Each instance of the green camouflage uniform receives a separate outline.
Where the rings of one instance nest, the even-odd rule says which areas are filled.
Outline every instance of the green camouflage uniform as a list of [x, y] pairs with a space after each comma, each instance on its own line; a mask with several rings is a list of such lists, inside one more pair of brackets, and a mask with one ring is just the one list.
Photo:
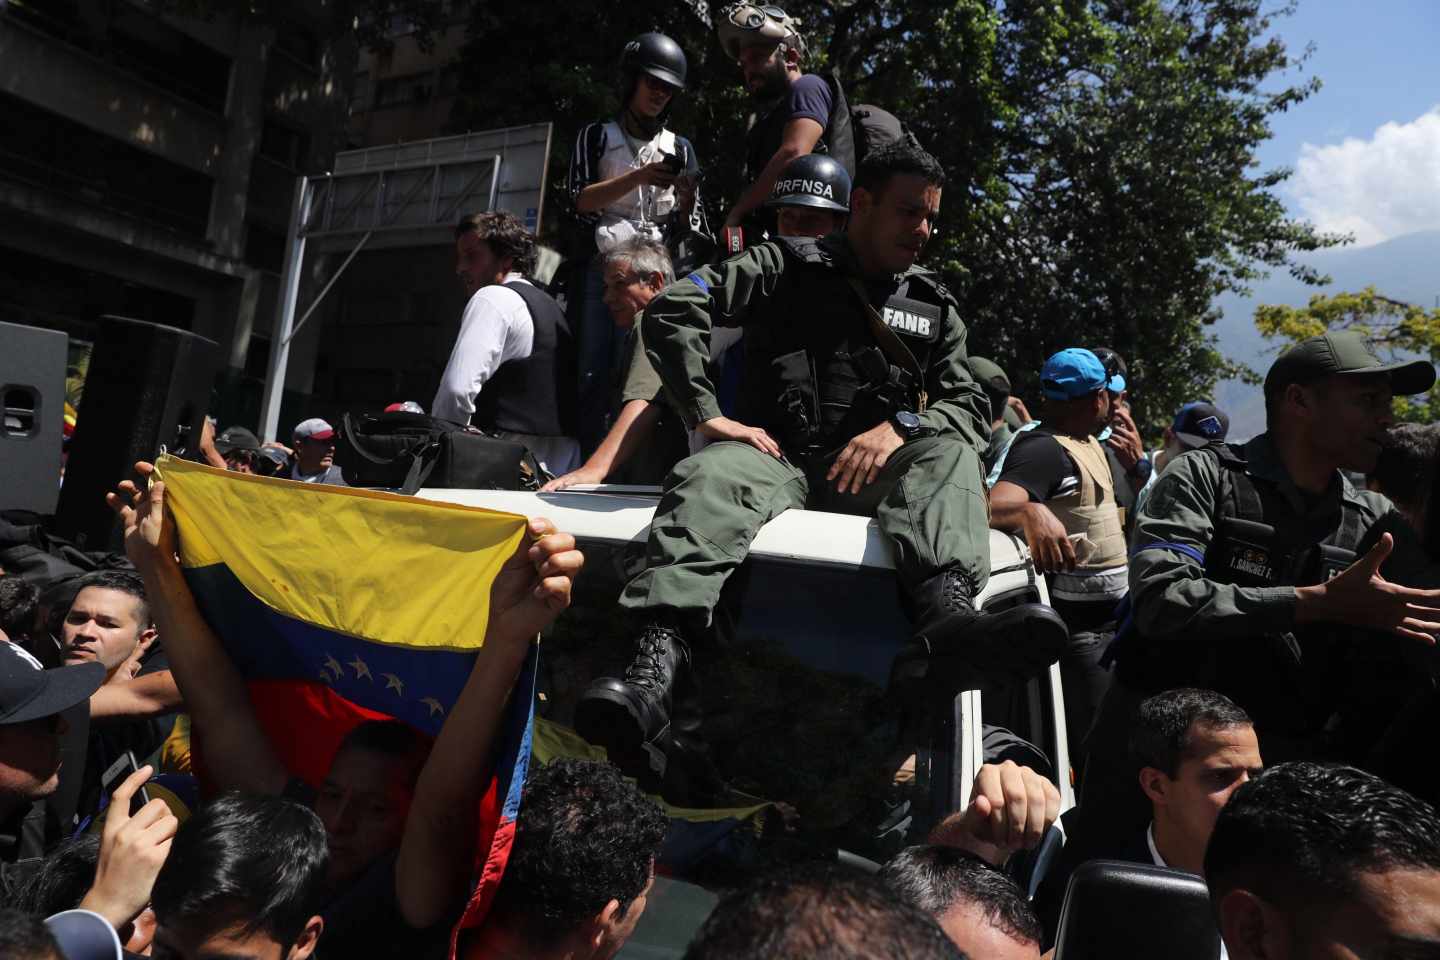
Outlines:
[[[825, 449], [800, 452], [781, 445], [786, 459], [777, 459], [739, 441], [715, 443], [680, 463], [670, 475], [650, 532], [646, 570], [628, 584], [621, 605], [650, 613], [663, 612], [699, 626], [707, 625], [725, 579], [743, 561], [759, 528], [786, 509], [804, 507], [873, 516], [892, 545], [901, 585], [911, 586], [953, 565], [973, 580], [977, 594], [988, 578], [988, 516], [979, 455], [989, 442], [989, 401], [966, 367], [966, 331], [953, 301], [936, 283], [944, 299], [943, 318], [923, 376], [928, 403], [920, 418], [930, 435], [912, 439], [893, 452], [876, 480], [857, 495], [839, 494], [823, 476], [851, 436], [835, 436]], [[929, 273], [914, 267], [899, 277], [863, 278], [843, 234], [819, 242], [826, 263], [800, 263], [774, 242], [758, 245], [718, 266], [703, 268], [667, 288], [646, 308], [643, 341], [671, 402], [690, 427], [722, 415], [708, 369], [712, 325], [746, 327], [746, 364], [759, 363], [750, 331], [789, 323], [793, 317], [775, 305], [815, 291], [835, 303], [843, 290], [855, 320], [865, 316], [858, 294], [849, 288], [847, 277], [862, 279], [872, 304], [880, 308], [906, 278]]]

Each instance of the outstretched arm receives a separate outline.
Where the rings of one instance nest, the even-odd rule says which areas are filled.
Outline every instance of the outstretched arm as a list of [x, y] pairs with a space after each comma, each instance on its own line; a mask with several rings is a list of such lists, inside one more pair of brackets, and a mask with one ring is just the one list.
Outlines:
[[396, 898], [407, 924], [418, 929], [431, 927], [449, 914], [465, 898], [474, 861], [478, 809], [492, 772], [495, 744], [515, 680], [538, 633], [569, 605], [572, 584], [584, 561], [571, 536], [557, 532], [548, 519], [531, 518], [526, 536], [493, 582], [487, 632], [468, 681], [446, 719], [419, 777], [395, 868]]
[[[124, 522], [126, 554], [143, 577], [157, 631], [164, 637], [174, 679], [190, 711], [197, 737], [203, 739], [210, 755], [224, 760], [208, 768], [218, 787], [267, 794], [281, 794], [289, 777], [261, 728], [250, 704], [244, 681], [210, 626], [205, 622], [184, 579], [176, 555], [175, 523], [164, 504], [165, 483], [153, 480], [144, 492], [127, 480], [106, 500]], [[149, 478], [155, 469], [150, 463], [136, 463], [136, 472]]]

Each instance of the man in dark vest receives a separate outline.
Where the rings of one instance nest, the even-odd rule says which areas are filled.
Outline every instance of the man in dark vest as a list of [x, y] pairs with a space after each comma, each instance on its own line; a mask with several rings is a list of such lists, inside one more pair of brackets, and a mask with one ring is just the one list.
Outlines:
[[1130, 616], [1111, 644], [1114, 678], [1090, 735], [1083, 804], [1112, 807], [1133, 822], [1145, 813], [1132, 805], [1136, 773], [1125, 748], [1139, 703], [1148, 695], [1178, 686], [1204, 687], [1222, 692], [1251, 715], [1266, 760], [1352, 759], [1337, 749], [1344, 739], [1348, 663], [1388, 644], [1433, 644], [1440, 627], [1440, 591], [1411, 589], [1385, 580], [1378, 572], [1394, 543], [1388, 533], [1364, 556], [1355, 555], [1366, 530], [1395, 509], [1383, 496], [1355, 487], [1344, 472], [1372, 469], [1393, 420], [1391, 397], [1426, 392], [1437, 378], [1429, 361], [1383, 363], [1356, 332], [1334, 332], [1304, 340], [1276, 359], [1264, 382], [1268, 431], [1242, 445], [1214, 444], [1184, 453], [1166, 467], [1137, 518], [1129, 562]]
[[756, 102], [755, 122], [746, 135], [746, 175], [749, 185], [726, 217], [725, 227], [739, 227], [771, 198], [773, 187], [788, 163], [811, 153], [829, 154], [851, 175], [855, 169], [855, 146], [849, 106], [836, 76], [803, 73], [806, 48], [799, 21], [774, 5], [760, 6], [743, 2], [729, 4], [716, 15], [717, 31], [723, 51], [743, 69], [745, 86]]
[[432, 405], [433, 417], [472, 425], [525, 444], [551, 473], [562, 474], [579, 467], [581, 453], [575, 436], [574, 355], [572, 336], [560, 306], [524, 276], [534, 263], [534, 239], [516, 216], [502, 210], [465, 216], [456, 227], [456, 273], [469, 299], [462, 318], [459, 333]]
[[[591, 685], [576, 708], [576, 728], [630, 774], [664, 775], [664, 744], [674, 702], [691, 698], [691, 645], [706, 643], [722, 586], [741, 563], [761, 526], [790, 507], [874, 516], [890, 544], [913, 636], [896, 638], [897, 676], [980, 670], [1027, 676], [1056, 660], [1065, 643], [1065, 626], [1048, 606], [1026, 605], [989, 615], [974, 605], [989, 576], [989, 538], [980, 457], [989, 437], [990, 401], [966, 369], [965, 329], [952, 297], [931, 273], [915, 266], [938, 212], [944, 173], [936, 160], [912, 142], [901, 141], [867, 156], [853, 185], [848, 230], [823, 238], [783, 238], [757, 245], [715, 267], [704, 267], [667, 288], [645, 308], [643, 342], [672, 402], [688, 425], [715, 442], [679, 464], [667, 479], [647, 544], [648, 568], [628, 583], [619, 603], [642, 623], [634, 659], [622, 678], [602, 678]], [[722, 416], [707, 368], [712, 327], [744, 327], [747, 361], [737, 420]]]

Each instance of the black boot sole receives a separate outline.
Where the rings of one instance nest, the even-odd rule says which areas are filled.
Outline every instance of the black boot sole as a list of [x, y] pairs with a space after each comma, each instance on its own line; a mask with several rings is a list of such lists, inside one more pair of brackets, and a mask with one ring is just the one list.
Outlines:
[[641, 785], [643, 789], [654, 791], [664, 779], [666, 768], [665, 752], [657, 745], [663, 742], [664, 730], [648, 741], [641, 714], [627, 698], [608, 690], [589, 691], [577, 705], [574, 720], [576, 732], [589, 743], [604, 748], [610, 762]]
[[930, 679], [951, 680], [985, 678], [999, 678], [1022, 682], [1040, 674], [1063, 656], [1069, 640], [1068, 628], [1052, 607], [1040, 604], [1026, 604], [992, 614], [982, 614], [953, 634], [935, 634], [917, 637], [917, 642], [928, 652]]

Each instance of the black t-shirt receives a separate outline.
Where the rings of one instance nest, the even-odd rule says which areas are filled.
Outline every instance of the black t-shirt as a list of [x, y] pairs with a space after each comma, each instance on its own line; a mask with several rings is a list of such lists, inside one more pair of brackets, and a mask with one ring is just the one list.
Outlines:
[[[398, 850], [377, 859], [344, 891], [330, 900], [322, 911], [325, 927], [316, 955], [322, 960], [346, 957], [400, 957], [442, 960], [448, 956], [450, 932], [459, 918], [459, 913], [427, 930], [416, 930], [405, 921], [396, 896], [395, 868]], [[284, 798], [314, 809], [316, 791], [301, 779], [292, 777], [281, 794]]]
[[1069, 494], [1078, 488], [1079, 482], [1078, 470], [1073, 460], [1056, 439], [1053, 431], [1043, 425], [1017, 434], [1005, 461], [999, 480], [1012, 483], [1024, 489], [1032, 502], [1044, 502]]
[[[835, 95], [823, 76], [816, 74], [805, 74], [792, 83], [787, 92], [764, 117], [757, 120], [749, 145], [747, 160], [749, 180], [755, 179], [782, 145], [784, 126], [794, 119], [812, 119], [824, 128], [828, 128]], [[816, 153], [826, 152], [817, 145]], [[822, 130], [822, 145], [825, 135]]]
[[395, 892], [396, 852], [380, 858], [355, 880], [345, 892], [331, 900], [322, 911], [325, 925], [317, 953], [321, 960], [373, 956], [444, 960], [448, 953], [450, 933], [459, 915], [424, 931], [416, 931], [404, 921]]

